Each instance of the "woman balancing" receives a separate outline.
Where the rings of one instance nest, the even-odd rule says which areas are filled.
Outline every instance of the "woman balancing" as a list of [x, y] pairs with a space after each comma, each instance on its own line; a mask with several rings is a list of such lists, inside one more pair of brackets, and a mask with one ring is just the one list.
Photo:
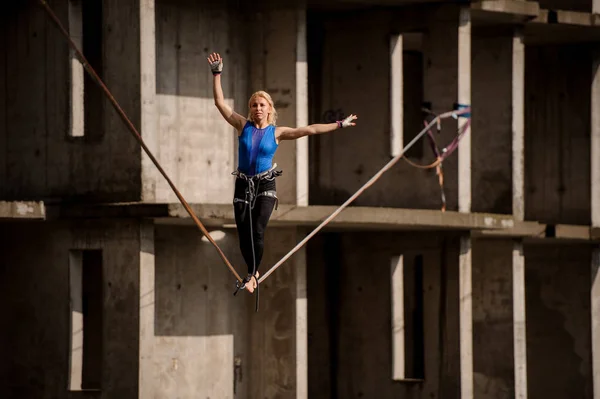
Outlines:
[[295, 128], [276, 126], [277, 113], [271, 96], [263, 91], [258, 91], [251, 96], [248, 103], [249, 110], [247, 118], [237, 113], [225, 102], [221, 84], [221, 75], [223, 68], [223, 61], [219, 53], [213, 53], [207, 59], [214, 77], [213, 84], [214, 102], [224, 119], [237, 130], [239, 143], [238, 169], [233, 173], [236, 177], [233, 203], [240, 248], [248, 269], [248, 274], [238, 288], [247, 290], [252, 293], [258, 284], [259, 268], [263, 253], [264, 243], [264, 232], [277, 201], [275, 178], [281, 175], [282, 171], [276, 171], [272, 161], [279, 144], [283, 140], [293, 140], [306, 136], [325, 133], [355, 125], [354, 121], [358, 116], [351, 115], [335, 123], [310, 125], [305, 127]]

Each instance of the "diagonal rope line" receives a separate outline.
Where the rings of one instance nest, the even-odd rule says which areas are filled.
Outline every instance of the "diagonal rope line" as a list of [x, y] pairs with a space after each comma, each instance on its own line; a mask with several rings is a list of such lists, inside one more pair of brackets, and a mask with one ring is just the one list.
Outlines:
[[187, 202], [180, 193], [154, 156], [147, 147], [143, 141], [141, 136], [98, 75], [96, 73], [70, 36], [58, 18], [49, 6], [45, 0], [39, 0], [41, 4], [45, 9], [62, 34], [64, 35], [85, 69], [100, 87], [131, 132], [157, 168], [166, 180], [184, 207], [201, 231], [213, 245], [226, 265], [235, 276], [240, 283], [243, 282], [241, 278], [207, 230], [194, 213]]
[[384, 173], [392, 167], [403, 157], [405, 152], [411, 147], [435, 124], [440, 120], [445, 118], [452, 117], [457, 117], [463, 114], [470, 112], [470, 108], [466, 108], [460, 110], [447, 112], [437, 116], [416, 136], [403, 149], [400, 153], [391, 160], [382, 168], [344, 203], [339, 207], [317, 227], [301, 241], [280, 260], [274, 265], [259, 279], [258, 283], [261, 283], [272, 273], [304, 245], [320, 230], [338, 215], [345, 208], [359, 196], [368, 188], [376, 182]]

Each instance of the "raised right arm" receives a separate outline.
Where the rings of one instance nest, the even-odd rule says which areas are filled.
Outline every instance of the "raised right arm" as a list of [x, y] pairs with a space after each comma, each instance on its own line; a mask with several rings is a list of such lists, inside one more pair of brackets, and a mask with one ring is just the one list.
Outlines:
[[235, 112], [225, 101], [221, 83], [222, 60], [219, 54], [213, 53], [208, 57], [208, 61], [211, 67], [211, 70], [213, 74], [213, 96], [215, 105], [226, 121], [238, 131], [238, 134], [240, 134], [246, 122], [246, 118]]

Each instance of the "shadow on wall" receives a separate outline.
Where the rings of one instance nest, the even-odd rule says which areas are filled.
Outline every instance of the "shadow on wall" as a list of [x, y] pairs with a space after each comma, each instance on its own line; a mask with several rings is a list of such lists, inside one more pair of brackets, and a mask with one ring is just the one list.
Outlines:
[[[235, 278], [223, 263], [214, 247], [202, 235], [195, 227], [167, 226], [157, 226], [155, 240], [156, 261], [155, 282], [155, 336], [203, 336], [233, 334], [233, 325], [236, 309], [246, 309], [245, 302], [252, 298], [247, 295], [232, 296], [235, 289]], [[231, 262], [239, 268], [244, 264], [239, 253], [237, 236], [234, 229], [222, 231], [210, 231], [212, 236]]]

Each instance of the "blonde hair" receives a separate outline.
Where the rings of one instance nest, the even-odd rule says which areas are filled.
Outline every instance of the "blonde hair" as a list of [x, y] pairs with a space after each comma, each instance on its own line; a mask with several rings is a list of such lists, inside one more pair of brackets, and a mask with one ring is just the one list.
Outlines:
[[271, 107], [271, 112], [268, 114], [267, 121], [269, 124], [276, 125], [277, 117], [277, 112], [275, 108], [274, 103], [271, 97], [267, 92], [261, 90], [252, 94], [248, 102], [248, 109], [249, 107], [248, 116], [247, 120], [252, 121], [251, 105], [256, 97], [262, 97], [268, 102]]

